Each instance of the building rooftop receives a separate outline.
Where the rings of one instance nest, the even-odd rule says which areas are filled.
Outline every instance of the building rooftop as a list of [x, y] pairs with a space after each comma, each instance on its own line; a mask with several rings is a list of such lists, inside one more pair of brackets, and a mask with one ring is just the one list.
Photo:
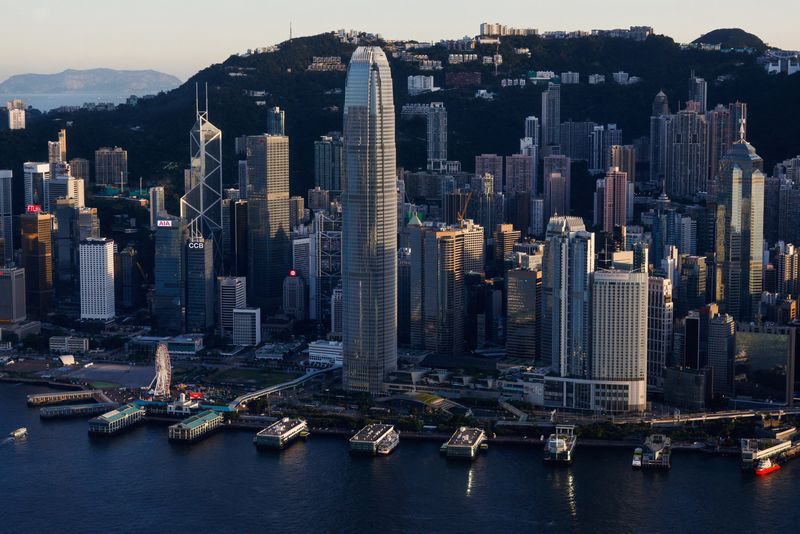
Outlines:
[[106, 422], [111, 423], [123, 418], [127, 417], [137, 412], [142, 409], [140, 406], [132, 404], [127, 404], [127, 405], [98, 416], [96, 419]]
[[194, 415], [193, 415], [173, 426], [192, 429], [211, 421], [220, 416], [218, 412], [211, 410], [207, 410]]
[[386, 434], [393, 429], [393, 425], [385, 424], [370, 424], [363, 428], [351, 438], [351, 441], [364, 442], [374, 442], [379, 440]]
[[480, 438], [484, 435], [484, 431], [482, 429], [471, 427], [460, 427], [450, 438], [447, 444], [450, 447], [471, 447], [475, 445]]
[[258, 436], [279, 436], [293, 429], [299, 425], [304, 424], [304, 420], [297, 418], [290, 418], [286, 417], [277, 421], [266, 428], [258, 432]]

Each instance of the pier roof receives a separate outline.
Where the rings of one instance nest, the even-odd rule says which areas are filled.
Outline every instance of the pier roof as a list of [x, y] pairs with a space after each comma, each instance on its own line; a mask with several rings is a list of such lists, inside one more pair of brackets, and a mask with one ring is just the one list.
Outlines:
[[351, 441], [366, 442], [371, 442], [379, 440], [388, 432], [393, 429], [393, 425], [385, 424], [370, 424], [363, 428], [351, 438]]

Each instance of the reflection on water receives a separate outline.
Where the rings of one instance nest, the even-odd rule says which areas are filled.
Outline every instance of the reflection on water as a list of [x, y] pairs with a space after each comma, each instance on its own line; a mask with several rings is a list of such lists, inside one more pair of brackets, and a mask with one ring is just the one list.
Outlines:
[[546, 466], [549, 470], [548, 479], [553, 487], [553, 490], [556, 495], [565, 496], [567, 507], [571, 516], [577, 519], [577, 510], [576, 483], [574, 474], [571, 468], [564, 466], [554, 465], [552, 466]]

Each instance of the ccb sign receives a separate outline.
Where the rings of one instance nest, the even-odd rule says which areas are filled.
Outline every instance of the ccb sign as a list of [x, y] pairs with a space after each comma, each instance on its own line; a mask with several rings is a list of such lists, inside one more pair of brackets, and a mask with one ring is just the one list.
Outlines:
[[193, 249], [203, 249], [204, 247], [204, 243], [202, 242], [189, 242], [188, 244], [188, 248]]

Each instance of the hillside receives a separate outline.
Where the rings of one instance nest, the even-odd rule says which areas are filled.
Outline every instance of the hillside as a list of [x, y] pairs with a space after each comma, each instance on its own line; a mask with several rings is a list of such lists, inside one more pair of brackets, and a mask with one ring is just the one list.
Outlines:
[[53, 74], [22, 74], [12, 76], [0, 84], [0, 93], [9, 94], [58, 94], [83, 93], [117, 95], [126, 95], [135, 94], [140, 95], [153, 94], [178, 87], [182, 81], [171, 75], [152, 70], [121, 70], [98, 68], [99, 69], [79, 70], [69, 69]]
[[758, 36], [747, 32], [739, 28], [729, 28], [725, 29], [717, 29], [707, 33], [694, 40], [693, 43], [700, 43], [714, 45], [719, 44], [723, 48], [733, 49], [746, 48], [751, 48], [760, 51], [766, 50], [767, 46]]
[[[524, 77], [529, 70], [578, 71], [582, 84], [562, 86], [562, 120], [593, 120], [599, 123], [613, 122], [623, 129], [626, 144], [648, 134], [651, 100], [661, 88], [668, 94], [673, 111], [687, 96], [687, 80], [691, 71], [709, 80], [709, 105], [740, 100], [749, 103], [749, 138], [766, 161], [768, 171], [775, 162], [800, 153], [800, 109], [795, 105], [800, 89], [800, 76], [770, 77], [756, 64], [754, 55], [682, 49], [668, 37], [652, 36], [645, 42], [600, 37], [566, 40], [548, 40], [532, 36], [504, 39], [499, 51], [504, 58], [496, 79], [493, 67], [477, 64], [449, 66], [434, 74], [436, 84], [446, 90], [413, 98], [407, 97], [406, 76], [421, 73], [412, 63], [391, 59], [397, 110], [398, 164], [410, 170], [425, 166], [425, 128], [421, 121], [399, 121], [399, 110], [405, 102], [444, 101], [449, 115], [449, 158], [462, 161], [465, 170], [472, 170], [475, 155], [485, 152], [509, 154], [517, 151], [525, 116], [541, 114], [541, 86], [528, 85], [524, 88], [500, 88], [501, 77]], [[133, 106], [122, 106], [111, 112], [49, 113], [38, 118], [33, 116], [26, 132], [0, 132], [0, 168], [10, 168], [20, 174], [23, 160], [46, 160], [46, 141], [55, 138], [57, 130], [68, 122], [68, 157], [91, 157], [98, 146], [119, 145], [128, 149], [131, 184], [142, 177], [145, 185], [161, 183], [171, 187], [171, 205], [180, 193], [181, 174], [188, 161], [188, 134], [194, 120], [195, 82], [209, 83], [209, 119], [223, 130], [223, 175], [226, 183], [236, 184], [237, 172], [234, 139], [238, 136], [266, 131], [266, 108], [277, 104], [286, 111], [286, 130], [291, 139], [291, 193], [303, 195], [313, 184], [313, 141], [329, 131], [341, 129], [345, 72], [307, 72], [312, 56], [339, 56], [346, 63], [354, 46], [340, 43], [331, 33], [284, 42], [276, 52], [230, 57], [201, 71], [178, 88]], [[484, 87], [497, 93], [493, 101], [474, 98], [474, 88], [445, 88], [445, 71], [481, 71]], [[621, 70], [642, 78], [642, 82], [627, 87], [611, 83], [611, 73]], [[446, 59], [448, 50], [439, 47], [417, 51], [436, 59]], [[587, 85], [587, 74], [604, 73], [609, 83], [602, 85]], [[15, 180], [15, 199], [21, 204], [21, 181]], [[477, 54], [494, 54], [494, 46], [478, 47]], [[530, 48], [531, 57], [514, 53], [514, 48]], [[246, 91], [262, 91], [266, 96], [247, 96]]]

